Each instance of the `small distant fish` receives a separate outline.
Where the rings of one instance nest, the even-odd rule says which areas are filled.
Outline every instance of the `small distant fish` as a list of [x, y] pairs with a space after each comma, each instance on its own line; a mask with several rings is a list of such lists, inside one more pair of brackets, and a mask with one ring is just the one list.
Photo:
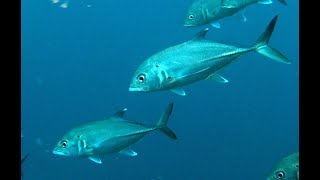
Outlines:
[[22, 165], [27, 158], [29, 157], [30, 153], [27, 153], [21, 160], [21, 178], [23, 176], [22, 167]]
[[38, 137], [38, 139], [37, 137], [35, 141], [37, 145], [42, 146], [43, 145], [43, 141], [42, 138]]
[[21, 166], [25, 160], [29, 157], [30, 153], [27, 153], [21, 160]]
[[289, 155], [280, 160], [268, 177], [267, 180], [283, 180], [281, 179], [290, 180], [299, 180], [299, 152], [297, 152]]
[[[65, 9], [69, 7], [69, 4], [70, 0], [52, 0], [50, 1], [54, 4], [60, 5], [58, 6]], [[90, 8], [93, 6], [91, 4], [87, 4], [87, 2], [82, 1], [80, 2], [82, 6], [84, 5], [85, 7]]]
[[251, 47], [247, 48], [236, 47], [231, 45], [214, 42], [205, 39], [208, 28], [200, 32], [191, 40], [165, 49], [153, 55], [144, 61], [136, 70], [133, 76], [129, 87], [129, 91], [148, 92], [164, 90], [169, 90], [177, 94], [184, 96], [187, 94], [185, 92], [181, 87], [201, 80], [208, 79], [223, 83], [228, 83], [227, 79], [217, 73], [236, 60], [239, 56], [248, 52], [255, 51], [267, 57], [285, 64], [290, 64], [289, 59], [280, 53], [280, 52], [268, 45], [268, 43], [274, 29], [278, 16], [275, 16], [270, 22], [265, 31]]
[[[184, 26], [188, 27], [205, 25], [210, 23], [213, 27], [220, 28], [219, 20], [226, 17], [231, 16], [237, 13], [241, 16], [240, 20], [246, 23], [247, 19], [244, 14], [244, 9], [248, 6], [252, 4], [258, 3], [263, 4], [272, 4], [272, 0], [195, 0], [191, 5], [186, 13], [184, 22]], [[281, 4], [287, 5], [286, 0], [278, 0]]]
[[53, 4], [61, 4], [59, 6], [62, 8], [68, 8], [69, 2], [69, 0], [61, 0], [63, 1], [57, 0], [51, 0]]
[[65, 156], [82, 157], [86, 157], [95, 162], [101, 164], [100, 156], [113, 153], [119, 153], [131, 156], [135, 156], [138, 154], [129, 148], [141, 139], [147, 134], [152, 131], [157, 130], [161, 131], [173, 140], [177, 140], [176, 136], [166, 125], [173, 108], [173, 103], [169, 103], [158, 122], [154, 127], [147, 127], [140, 123], [124, 120], [123, 117], [127, 109], [125, 109], [116, 113], [112, 116], [106, 119], [97, 121], [90, 122], [74, 128], [67, 132], [57, 144], [52, 152], [53, 154]]

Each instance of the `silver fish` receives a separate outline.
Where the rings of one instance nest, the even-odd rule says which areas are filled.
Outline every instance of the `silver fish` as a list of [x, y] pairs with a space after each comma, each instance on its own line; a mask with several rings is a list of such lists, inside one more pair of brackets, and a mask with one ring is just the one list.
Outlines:
[[289, 155], [280, 160], [274, 168], [267, 178], [267, 180], [283, 180], [281, 179], [290, 180], [299, 180], [299, 152], [297, 152]]
[[[273, 2], [270, 0], [197, 0], [192, 3], [187, 12], [185, 16], [184, 22], [184, 26], [189, 27], [206, 25], [207, 24], [211, 24], [213, 27], [220, 28], [219, 20], [223, 18], [238, 14], [241, 16], [241, 21], [246, 22], [247, 20], [244, 14], [244, 9], [250, 5], [258, 3], [266, 4], [270, 4]], [[286, 6], [288, 4], [283, 0], [277, 0]]]
[[153, 55], [147, 59], [138, 67], [133, 76], [130, 84], [129, 91], [133, 91], [148, 92], [164, 90], [170, 90], [180, 95], [187, 95], [180, 87], [205, 79], [210, 79], [224, 83], [229, 81], [217, 73], [236, 60], [239, 56], [248, 52], [255, 51], [274, 60], [278, 61], [282, 63], [290, 64], [289, 59], [280, 53], [280, 52], [268, 45], [268, 43], [274, 29], [278, 16], [275, 16], [268, 25], [265, 31], [251, 47], [247, 48], [236, 47], [231, 45], [214, 42], [205, 39], [208, 28], [200, 32], [191, 40], [165, 49]]
[[139, 123], [124, 120], [123, 117], [127, 109], [125, 109], [116, 113], [112, 116], [106, 119], [97, 121], [90, 122], [74, 128], [67, 132], [57, 144], [52, 152], [57, 155], [79, 157], [86, 157], [95, 162], [101, 164], [100, 156], [113, 153], [120, 153], [135, 157], [138, 154], [129, 148], [150, 132], [158, 129], [172, 139], [177, 140], [176, 136], [166, 125], [173, 108], [173, 103], [169, 103], [158, 122], [154, 127], [147, 127]]
[[53, 4], [61, 4], [59, 6], [62, 8], [68, 8], [69, 4], [69, 0], [51, 0]]

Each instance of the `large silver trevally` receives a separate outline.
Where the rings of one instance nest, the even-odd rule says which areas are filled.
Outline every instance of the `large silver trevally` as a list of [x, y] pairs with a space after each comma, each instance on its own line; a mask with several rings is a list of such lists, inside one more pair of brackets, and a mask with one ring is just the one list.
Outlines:
[[272, 171], [267, 178], [267, 180], [283, 180], [281, 179], [290, 180], [299, 180], [299, 152], [295, 152], [295, 153], [290, 154], [280, 160], [276, 165]]
[[180, 87], [205, 79], [212, 79], [224, 83], [229, 81], [216, 73], [235, 61], [239, 56], [248, 52], [255, 51], [274, 60], [284, 63], [290, 64], [289, 60], [277, 50], [268, 45], [268, 43], [274, 29], [276, 22], [278, 16], [275, 16], [253, 46], [248, 48], [243, 48], [211, 41], [205, 39], [208, 28], [200, 32], [191, 40], [165, 49], [153, 55], [144, 61], [136, 70], [130, 84], [129, 91], [133, 91], [148, 92], [164, 90], [170, 90], [180, 95], [187, 95]]
[[148, 127], [140, 123], [124, 120], [123, 117], [127, 109], [125, 109], [116, 113], [112, 116], [106, 119], [97, 121], [90, 122], [74, 128], [67, 132], [57, 144], [52, 152], [57, 155], [79, 157], [86, 157], [95, 162], [101, 164], [100, 156], [113, 153], [120, 153], [135, 157], [138, 154], [129, 148], [150, 132], [158, 129], [172, 139], [177, 140], [176, 136], [166, 125], [173, 108], [173, 103], [169, 103], [158, 122], [154, 127]]
[[[213, 27], [220, 28], [219, 20], [223, 18], [231, 16], [239, 13], [240, 20], [246, 23], [247, 19], [244, 14], [244, 9], [248, 6], [252, 4], [258, 3], [265, 4], [272, 4], [272, 0], [195, 0], [191, 5], [187, 11], [184, 21], [184, 26], [189, 27], [200, 26], [208, 24], [211, 24]], [[285, 0], [277, 0], [286, 6]]]

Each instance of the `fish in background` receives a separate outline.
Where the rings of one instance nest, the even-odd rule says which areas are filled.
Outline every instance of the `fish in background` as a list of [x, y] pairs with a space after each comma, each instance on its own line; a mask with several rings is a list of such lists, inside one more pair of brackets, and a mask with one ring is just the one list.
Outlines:
[[153, 55], [144, 61], [135, 71], [129, 87], [129, 91], [150, 92], [164, 90], [169, 90], [177, 94], [184, 96], [186, 95], [185, 91], [180, 87], [202, 80], [213, 80], [222, 83], [228, 83], [227, 79], [217, 73], [236, 60], [239, 56], [248, 52], [254, 51], [265, 56], [281, 63], [290, 64], [288, 58], [283, 55], [278, 51], [270, 46], [268, 43], [274, 29], [278, 16], [275, 16], [270, 22], [266, 29], [252, 46], [248, 48], [244, 48], [207, 40], [205, 38], [208, 31], [208, 28], [200, 32], [192, 39], [188, 41], [165, 49]]
[[[50, 1], [54, 4], [58, 4], [61, 8], [65, 8], [64, 9], [69, 7], [69, 4], [70, 0], [52, 0]], [[90, 7], [92, 7], [92, 5], [88, 4], [84, 5], [89, 8]], [[81, 4], [85, 4], [82, 0], [81, 3]]]
[[59, 0], [51, 0], [53, 4], [60, 4], [58, 5], [62, 8], [68, 8], [69, 4], [69, 0], [61, 0], [63, 1]]
[[152, 127], [148, 127], [143, 124], [123, 119], [123, 117], [127, 109], [125, 109], [116, 113], [112, 116], [106, 119], [97, 121], [90, 122], [74, 128], [67, 132], [57, 144], [52, 152], [54, 154], [63, 156], [86, 157], [95, 162], [101, 164], [100, 156], [113, 153], [119, 153], [131, 156], [135, 156], [138, 154], [131, 149], [131, 146], [137, 142], [150, 132], [155, 130], [159, 130], [172, 139], [177, 140], [176, 136], [166, 125], [173, 108], [173, 103], [169, 103], [156, 125]]
[[[220, 28], [221, 26], [219, 22], [222, 18], [228, 17], [233, 15], [238, 14], [242, 22], [246, 22], [247, 20], [244, 14], [244, 9], [250, 5], [258, 3], [263, 4], [272, 4], [272, 0], [195, 0], [191, 5], [187, 11], [184, 21], [184, 26], [189, 27], [200, 26], [204, 25], [209, 24], [216, 28]], [[278, 0], [281, 4], [287, 5], [286, 0]]]
[[30, 153], [28, 153], [24, 156], [23, 157], [21, 160], [21, 177], [23, 177], [22, 166], [22, 165], [28, 157], [29, 157]]
[[281, 179], [290, 180], [299, 180], [299, 152], [295, 152], [281, 159], [276, 165], [272, 171], [267, 178], [267, 180], [283, 180]]

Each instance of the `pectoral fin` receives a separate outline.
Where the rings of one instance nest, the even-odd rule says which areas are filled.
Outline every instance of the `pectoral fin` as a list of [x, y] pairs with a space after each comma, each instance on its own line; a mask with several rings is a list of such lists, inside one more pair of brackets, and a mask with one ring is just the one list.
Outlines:
[[137, 156], [138, 154], [132, 150], [128, 148], [122, 150], [118, 153], [124, 154], [130, 156]]
[[97, 164], [102, 164], [102, 160], [101, 162], [100, 158], [92, 156], [89, 156], [91, 157], [87, 157], [94, 162], [99, 163]]
[[208, 76], [208, 78], [206, 79], [213, 80], [214, 80], [221, 83], [228, 83], [229, 81], [220, 75], [219, 74], [216, 74]]
[[221, 26], [219, 22], [218, 22], [211, 23], [212, 26], [219, 29], [220, 27], [221, 29]]
[[173, 89], [169, 90], [179, 95], [184, 96], [186, 95], [185, 91], [183, 89], [179, 88], [175, 89]]

